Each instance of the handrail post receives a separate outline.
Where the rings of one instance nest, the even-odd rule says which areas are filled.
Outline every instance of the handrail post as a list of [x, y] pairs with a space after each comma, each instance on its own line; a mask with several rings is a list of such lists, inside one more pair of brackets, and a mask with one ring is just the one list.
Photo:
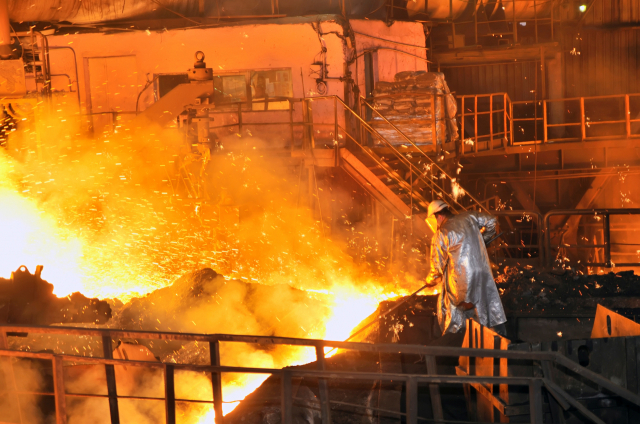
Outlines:
[[[442, 421], [444, 418], [442, 403], [438, 384], [429, 384], [429, 388], [433, 414], [436, 422]], [[436, 361], [434, 356], [429, 355], [425, 356], [425, 360], [427, 368], [428, 375], [432, 376], [437, 375], [437, 366]], [[407, 400], [409, 400], [409, 393], [407, 393]]]
[[503, 130], [504, 134], [503, 139], [503, 145], [505, 148], [508, 144], [508, 122], [507, 115], [508, 117], [507, 108], [507, 94], [503, 92]]
[[625, 94], [625, 112], [626, 132], [627, 138], [630, 138], [631, 134], [631, 130], [630, 113], [631, 115], [630, 106], [630, 98], [629, 94]]
[[[219, 372], [211, 372], [212, 383], [213, 403], [216, 424], [223, 424], [224, 420], [222, 408], [223, 401], [221, 375]], [[220, 346], [218, 340], [213, 340], [209, 342], [210, 354], [210, 366], [220, 366]]]
[[174, 366], [171, 364], [165, 364], [164, 368], [165, 384], [165, 404], [166, 424], [176, 424], [176, 410], [175, 391]]
[[543, 143], [546, 143], [548, 140], [548, 130], [547, 123], [548, 125], [547, 110], [547, 101], [543, 99]]
[[414, 166], [410, 165], [410, 216], [413, 217], [413, 171], [413, 167]]
[[338, 110], [337, 112], [338, 105], [337, 100], [337, 96], [334, 96], [334, 141], [337, 145], [339, 143], [338, 132]]
[[474, 148], [474, 153], [478, 153], [478, 112], [477, 107], [478, 109], [478, 95], [474, 95], [474, 135], [475, 139]]
[[586, 141], [586, 121], [585, 112], [584, 97], [580, 97], [580, 102], [581, 122], [581, 131], [582, 141]]
[[610, 231], [610, 216], [607, 212], [603, 216], [603, 236], [605, 248], [604, 249], [604, 257], [605, 267], [611, 267], [611, 254]]
[[281, 424], [293, 424], [293, 418], [292, 409], [293, 405], [292, 392], [292, 376], [291, 371], [283, 370], [281, 377]]
[[513, 106], [513, 102], [510, 102], [509, 109], [510, 107], [510, 141], [509, 146], [513, 146], [515, 142], [514, 127], [514, 117]]
[[[109, 403], [109, 407], [111, 424], [120, 424], [119, 410], [118, 403], [115, 370], [114, 365], [106, 364], [105, 369]], [[109, 332], [105, 332], [102, 337], [103, 353], [103, 357], [106, 359], [113, 359], [113, 352], [111, 336]]]
[[289, 100], [289, 113], [290, 123], [291, 143], [290, 150], [292, 151], [294, 150], [295, 136], [293, 118], [293, 112], [294, 108], [292, 100]]
[[437, 129], [436, 111], [437, 109], [436, 105], [437, 101], [436, 93], [431, 93], [432, 101], [432, 139], [435, 150], [438, 155], [440, 154], [440, 150], [442, 146], [438, 146]]
[[545, 259], [544, 259], [547, 266], [550, 267], [551, 265], [550, 239], [550, 215], [546, 214], [543, 219], [543, 227], [545, 235], [545, 246], [544, 253]]
[[[318, 384], [321, 407], [321, 412], [322, 424], [330, 424], [332, 420], [331, 419], [331, 414], [330, 403], [328, 393], [328, 387], [327, 380], [323, 378], [318, 378]], [[326, 364], [324, 351], [324, 347], [320, 345], [316, 346], [317, 369], [321, 371], [326, 371]]]
[[408, 377], [406, 384], [406, 424], [418, 424], [418, 388], [417, 381], [415, 377]]
[[466, 96], [462, 96], [461, 99], [461, 132], [460, 136], [461, 144], [461, 155], [465, 155], [465, 138], [464, 134], [465, 120], [465, 104], [464, 106]]
[[489, 95], [490, 110], [489, 117], [490, 115], [490, 120], [489, 124], [490, 129], [490, 133], [489, 150], [493, 150], [493, 99], [493, 94]]
[[62, 357], [54, 356], [52, 363], [55, 402], [56, 418], [56, 424], [66, 424], [67, 422], [66, 402], [64, 381], [63, 364]]
[[537, 223], [536, 222], [537, 230], [537, 242], [538, 246], [539, 264], [541, 268], [544, 267], [544, 258], [543, 243], [542, 239], [545, 233], [543, 225], [543, 220], [541, 214], [536, 213], [536, 217]]
[[530, 420], [531, 424], [543, 424], [543, 416], [542, 387], [542, 381], [539, 379], [533, 379], [529, 384], [529, 391], [530, 413]]

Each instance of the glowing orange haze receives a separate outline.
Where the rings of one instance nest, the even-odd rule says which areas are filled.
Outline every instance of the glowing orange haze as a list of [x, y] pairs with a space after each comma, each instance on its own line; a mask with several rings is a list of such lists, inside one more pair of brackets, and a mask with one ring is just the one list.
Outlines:
[[[78, 140], [77, 129], [63, 121], [65, 114], [47, 120], [49, 130], [44, 132], [38, 159], [33, 152], [20, 162], [1, 151], [0, 158], [0, 276], [7, 278], [12, 271], [25, 264], [32, 272], [38, 264], [44, 265], [43, 278], [55, 285], [55, 295], [64, 296], [76, 291], [91, 297], [129, 299], [168, 285], [183, 273], [206, 266], [241, 281], [266, 284], [288, 284], [299, 289], [325, 294], [331, 303], [331, 312], [316, 329], [310, 329], [305, 337], [345, 340], [354, 326], [376, 310], [379, 301], [407, 293], [421, 284], [415, 281], [389, 281], [383, 284], [365, 274], [333, 243], [320, 235], [316, 224], [309, 217], [309, 212], [288, 207], [290, 191], [280, 178], [265, 174], [245, 156], [233, 155], [222, 158], [231, 166], [242, 165], [242, 187], [249, 187], [245, 195], [277, 197], [279, 207], [265, 209], [264, 217], [244, 229], [222, 230], [192, 217], [191, 221], [178, 213], [190, 203], [174, 194], [167, 180], [176, 155], [167, 148], [138, 156], [140, 151], [130, 138], [106, 135], [93, 140]], [[266, 376], [237, 376], [226, 381], [223, 392], [225, 401], [240, 400], [259, 386]], [[249, 366], [270, 367], [306, 363], [316, 359], [312, 350], [296, 350], [285, 364], [275, 363], [269, 355], [255, 356]], [[144, 187], [146, 181], [133, 176], [139, 166], [147, 166], [155, 181], [164, 181], [164, 186]], [[22, 152], [34, 147], [17, 147], [10, 143], [9, 150]], [[233, 409], [238, 403], [224, 403], [225, 414]], [[212, 412], [201, 417], [201, 423], [212, 421]], [[23, 139], [34, 135], [26, 131]]]

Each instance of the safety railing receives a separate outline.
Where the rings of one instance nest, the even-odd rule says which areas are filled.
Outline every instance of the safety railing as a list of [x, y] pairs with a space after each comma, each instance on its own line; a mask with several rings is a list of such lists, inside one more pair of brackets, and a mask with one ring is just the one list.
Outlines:
[[[564, 256], [562, 250], [570, 249], [577, 252], [579, 257], [581, 252], [591, 251], [592, 255], [580, 259], [582, 266], [609, 268], [614, 267], [640, 267], [640, 255], [638, 251], [640, 244], [638, 236], [640, 232], [640, 209], [630, 209], [594, 209], [572, 210], [556, 210], [549, 212], [544, 216], [545, 236], [545, 254], [547, 266], [552, 266], [555, 259], [560, 256]], [[591, 216], [593, 226], [598, 227], [597, 232], [593, 232], [593, 244], [587, 234], [581, 236], [577, 234], [580, 217]], [[615, 228], [611, 221], [613, 217], [630, 217], [637, 216], [637, 224], [631, 228], [627, 227]], [[557, 231], [552, 231], [552, 225], [550, 221], [554, 217], [566, 217], [555, 227]], [[575, 244], [564, 241], [564, 235], [571, 231], [575, 236]], [[551, 232], [559, 233], [560, 244], [551, 244]], [[627, 247], [631, 251], [627, 252], [623, 250], [614, 251], [611, 247]], [[612, 239], [612, 230], [619, 230], [619, 235]], [[630, 257], [638, 258], [635, 262], [629, 261]]]
[[[502, 45], [519, 43], [520, 44], [534, 44], [552, 41], [554, 37], [554, 6], [547, 1], [543, 0], [506, 0], [494, 6], [503, 10], [487, 10], [489, 3], [474, 0], [474, 10], [471, 15], [465, 13], [462, 18], [454, 21], [453, 12], [449, 20], [454, 41], [456, 36], [464, 37], [465, 34], [472, 36], [473, 45], [481, 45], [483, 38], [490, 37], [492, 41], [491, 45], [497, 44]], [[533, 12], [533, 16], [524, 18], [517, 15], [527, 8]], [[461, 46], [454, 44], [454, 48], [464, 47], [464, 42]]]
[[[453, 208], [459, 211], [473, 209], [487, 211], [486, 207], [469, 193], [463, 192], [457, 184], [456, 179], [450, 175], [410, 137], [403, 132], [400, 128], [377, 110], [366, 100], [366, 99], [360, 98], [362, 111], [360, 116], [343, 104], [352, 116], [356, 118], [363, 129], [381, 142], [382, 146], [389, 149], [395, 157], [407, 167], [411, 178], [410, 183], [413, 187], [414, 180], [424, 182], [423, 196], [431, 201], [439, 198], [445, 200]], [[388, 139], [380, 134], [379, 129], [375, 129], [360, 117], [368, 114], [381, 122], [402, 142], [405, 147], [409, 146], [413, 148], [406, 153], [400, 152], [397, 145], [392, 144]], [[411, 160], [415, 157], [420, 159], [423, 169], [419, 169]], [[434, 110], [438, 95], [433, 94], [432, 99]], [[434, 141], [437, 141], [435, 128], [435, 124], [432, 128], [434, 136]], [[434, 124], [435, 122], [435, 113], [431, 113]], [[455, 196], [457, 191], [460, 196]], [[446, 108], [443, 103], [442, 108]]]
[[[458, 96], [459, 108], [458, 116], [462, 143], [461, 153], [479, 153], [493, 148], [519, 145], [635, 138], [640, 137], [640, 94], [630, 94], [529, 101], [511, 101], [506, 93]], [[506, 110], [502, 110], [502, 104], [506, 105]]]
[[[120, 423], [118, 400], [125, 398], [142, 400], [147, 399], [163, 401], [167, 424], [176, 424], [176, 402], [183, 401], [175, 397], [174, 372], [185, 370], [211, 374], [213, 390], [213, 403], [217, 424], [225, 422], [222, 412], [222, 373], [270, 374], [279, 376], [281, 387], [281, 423], [293, 424], [293, 399], [292, 381], [293, 377], [314, 377], [319, 379], [320, 407], [323, 424], [331, 423], [331, 403], [346, 404], [329, 399], [327, 380], [354, 380], [393, 381], [405, 383], [406, 395], [406, 411], [386, 411], [406, 418], [408, 424], [417, 424], [419, 419], [445, 423], [440, 392], [440, 384], [496, 384], [528, 386], [530, 395], [530, 415], [532, 423], [543, 424], [542, 386], [563, 405], [578, 402], [560, 388], [547, 373], [551, 364], [577, 374], [627, 401], [640, 406], [640, 396], [598, 374], [583, 367], [557, 352], [534, 352], [392, 344], [375, 344], [281, 337], [211, 334], [196, 334], [60, 327], [0, 326], [0, 356], [51, 361], [53, 392], [37, 392], [38, 396], [54, 396], [55, 402], [56, 424], [64, 424], [68, 421], [66, 399], [79, 396], [107, 398], [109, 402], [110, 423]], [[275, 345], [303, 346], [315, 348], [318, 370], [295, 368], [277, 369], [220, 365], [220, 346], [222, 342]], [[210, 365], [131, 360], [112, 358], [113, 339], [175, 341], [209, 343]], [[325, 347], [366, 352], [421, 355], [425, 357], [427, 374], [359, 372], [326, 370]], [[542, 361], [545, 373], [542, 377], [462, 376], [437, 375], [436, 357], [501, 358], [528, 361]], [[9, 350], [9, 337], [40, 334], [47, 335], [53, 352], [59, 347], [51, 336], [75, 337], [78, 344], [86, 343], [86, 337], [101, 338], [103, 357]], [[138, 367], [163, 371], [165, 396], [157, 398], [117, 395], [115, 366]], [[65, 383], [65, 366], [70, 367], [79, 364], [105, 366], [107, 395], [95, 394], [69, 393]], [[428, 384], [434, 418], [418, 417], [418, 387], [420, 383]], [[363, 405], [348, 404], [359, 408]]]
[[[423, 211], [431, 199], [442, 198], [458, 210], [472, 209], [485, 210], [487, 209], [468, 193], [460, 198], [454, 197], [452, 188], [456, 180], [451, 176], [415, 142], [365, 100], [361, 98], [361, 113], [356, 113], [338, 96], [319, 96], [305, 99], [289, 99], [289, 110], [269, 111], [277, 114], [288, 113], [289, 121], [274, 121], [273, 114], [267, 119], [264, 111], [245, 110], [246, 103], [223, 104], [216, 111], [212, 111], [211, 116], [230, 114], [235, 115], [235, 122], [209, 127], [214, 131], [229, 129], [237, 130], [242, 135], [244, 129], [252, 127], [288, 126], [290, 131], [288, 146], [293, 151], [297, 150], [313, 152], [317, 146], [334, 147], [346, 146], [370, 164], [383, 171], [382, 177], [394, 182], [394, 189], [404, 194], [407, 206], [413, 211]], [[362, 116], [370, 115], [376, 117], [395, 138], [402, 141], [403, 145], [413, 147], [409, 153], [401, 152], [399, 144], [392, 142]], [[377, 147], [386, 148], [384, 155], [380, 156], [369, 145], [369, 140], [374, 140]], [[249, 122], [244, 118], [250, 114], [264, 117], [259, 121]], [[423, 163], [420, 168], [411, 161], [412, 155], [421, 158]], [[339, 153], [336, 153], [335, 164], [339, 164]], [[350, 123], [354, 124], [356, 130], [349, 130]], [[388, 163], [391, 159], [394, 163], [393, 167]]]
[[497, 147], [506, 147], [512, 138], [512, 111], [511, 102], [507, 93], [495, 93], [493, 94], [457, 96], [458, 105], [458, 118], [460, 129], [460, 137], [461, 141], [460, 154], [477, 153], [484, 150], [491, 150]]
[[[543, 239], [544, 228], [543, 225], [543, 217], [540, 213], [529, 211], [501, 210], [492, 210], [490, 213], [498, 218], [500, 222], [500, 227], [505, 233], [498, 244], [494, 247], [490, 245], [490, 250], [493, 250], [494, 255], [500, 250], [507, 258], [526, 259], [538, 259], [540, 266], [544, 266]], [[507, 225], [503, 226], [503, 222]]]

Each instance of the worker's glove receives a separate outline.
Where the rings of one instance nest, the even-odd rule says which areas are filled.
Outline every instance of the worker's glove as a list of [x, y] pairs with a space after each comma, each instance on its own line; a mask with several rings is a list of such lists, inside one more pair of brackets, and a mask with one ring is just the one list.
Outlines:
[[441, 284], [443, 279], [443, 278], [442, 274], [437, 274], [431, 273], [427, 276], [426, 281], [426, 285], [431, 286], [436, 286]]
[[475, 308], [475, 307], [472, 303], [464, 302], [460, 302], [459, 306], [458, 304], [457, 306], [463, 310], [466, 311]]

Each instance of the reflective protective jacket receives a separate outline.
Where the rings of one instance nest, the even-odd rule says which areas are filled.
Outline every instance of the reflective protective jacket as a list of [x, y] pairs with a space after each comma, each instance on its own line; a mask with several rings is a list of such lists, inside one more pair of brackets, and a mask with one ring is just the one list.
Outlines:
[[[489, 214], [472, 211], [468, 211], [449, 217], [441, 226], [433, 237], [431, 247], [431, 278], [438, 275], [443, 275], [440, 296], [438, 300], [438, 319], [443, 333], [456, 333], [465, 329], [466, 319], [473, 317], [484, 326], [491, 327], [506, 322], [506, 317], [492, 273], [485, 242], [495, 235], [497, 220]], [[463, 302], [472, 303], [476, 308], [466, 311], [457, 305]], [[484, 233], [479, 232], [484, 227]]]

